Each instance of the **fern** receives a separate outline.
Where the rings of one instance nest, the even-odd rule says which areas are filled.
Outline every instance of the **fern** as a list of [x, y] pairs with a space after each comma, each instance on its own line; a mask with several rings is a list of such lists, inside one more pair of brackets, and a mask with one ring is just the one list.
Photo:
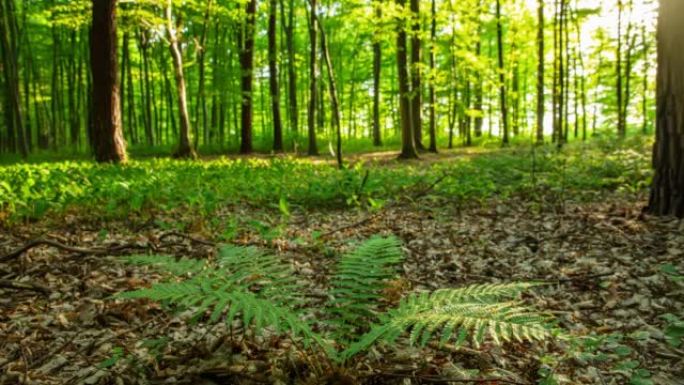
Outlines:
[[529, 341], [542, 340], [550, 336], [549, 317], [527, 309], [519, 301], [499, 301], [499, 299], [513, 297], [522, 290], [537, 285], [533, 283], [495, 285], [493, 284], [470, 286], [465, 288], [439, 290], [431, 294], [415, 294], [410, 296], [399, 305], [397, 309], [391, 310], [384, 316], [382, 321], [340, 355], [344, 359], [348, 359], [381, 340], [392, 346], [400, 336], [408, 332], [409, 343], [424, 346], [431, 340], [438, 338], [440, 347], [454, 339], [457, 346], [471, 339], [477, 348], [488, 337], [499, 345], [503, 341]]
[[337, 329], [336, 337], [346, 339], [354, 335], [354, 330], [370, 321], [375, 321], [379, 303], [382, 297], [382, 291], [386, 286], [386, 282], [396, 276], [396, 267], [403, 259], [400, 241], [394, 237], [383, 238], [379, 237], [373, 237], [363, 243], [353, 251], [343, 256], [338, 264], [336, 273], [332, 278], [330, 294], [333, 298], [328, 305], [327, 312], [331, 319], [330, 324], [334, 325]]
[[127, 258], [129, 263], [137, 265], [147, 265], [173, 274], [176, 278], [191, 275], [188, 279], [179, 282], [175, 279], [169, 282], [160, 283], [149, 288], [118, 294], [118, 298], [134, 299], [143, 298], [166, 303], [181, 310], [192, 310], [193, 320], [197, 320], [210, 311], [209, 320], [214, 323], [223, 319], [228, 325], [239, 319], [246, 326], [252, 325], [257, 330], [272, 326], [276, 331], [289, 331], [293, 336], [302, 335], [306, 344], [316, 340], [307, 323], [300, 320], [298, 314], [291, 308], [302, 303], [298, 296], [291, 294], [301, 292], [291, 268], [275, 257], [266, 255], [255, 248], [227, 246], [220, 250], [219, 257], [216, 263], [185, 259], [177, 259], [167, 256], [135, 256]]
[[[382, 341], [392, 347], [405, 335], [408, 343], [423, 346], [436, 339], [441, 346], [453, 341], [457, 346], [470, 340], [478, 348], [487, 338], [497, 344], [508, 341], [532, 341], [545, 339], [551, 335], [549, 317], [527, 308], [514, 298], [537, 283], [485, 284], [411, 295], [402, 300], [396, 308], [381, 313], [382, 293], [388, 281], [396, 276], [397, 266], [403, 259], [400, 243], [396, 238], [373, 237], [342, 257], [331, 282], [331, 299], [324, 310], [327, 316], [326, 324], [335, 328], [331, 333], [324, 327], [325, 336], [337, 341], [347, 349], [339, 353], [320, 335], [313, 332], [296, 309], [305, 308], [304, 293], [289, 265], [278, 258], [251, 247], [224, 246], [215, 261], [204, 261], [163, 256], [135, 256], [127, 258], [130, 264], [151, 266], [171, 274], [170, 280], [144, 289], [119, 294], [117, 298], [145, 298], [165, 303], [180, 310], [191, 310], [194, 321], [203, 317], [214, 323], [222, 320], [231, 325], [237, 321], [258, 331], [269, 327], [280, 333], [288, 333], [293, 337], [300, 337], [305, 346], [318, 345], [332, 361], [343, 362], [364, 351], [374, 344]], [[358, 339], [359, 333], [368, 330]]]

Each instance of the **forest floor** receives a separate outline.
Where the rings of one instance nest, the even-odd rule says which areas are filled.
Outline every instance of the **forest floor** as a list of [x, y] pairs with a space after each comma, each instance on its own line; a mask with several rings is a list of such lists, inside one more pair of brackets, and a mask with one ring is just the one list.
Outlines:
[[[610, 183], [580, 194], [571, 187], [536, 184], [533, 188], [506, 190], [499, 185], [491, 195], [453, 199], [457, 181], [443, 177], [439, 171], [373, 201], [370, 207], [346, 205], [312, 207], [291, 202], [288, 209], [244, 199], [215, 207], [211, 214], [187, 206], [113, 218], [71, 207], [45, 214], [45, 218], [8, 222], [0, 235], [0, 384], [157, 384], [348, 383], [349, 379], [370, 384], [470, 383], [475, 384], [684, 384], [684, 353], [681, 342], [681, 320], [684, 316], [684, 223], [642, 215], [646, 194], [644, 188], [624, 189]], [[345, 371], [351, 376], [338, 378], [318, 372], [286, 339], [233, 337], [223, 325], [187, 324], [187, 316], [169, 313], [153, 302], [113, 300], [111, 295], [157, 283], [163, 276], [144, 268], [121, 264], [119, 255], [148, 252], [196, 258], [211, 258], [220, 242], [263, 247], [291, 261], [298, 277], [307, 283], [310, 298], [322, 302], [335, 257], [350, 248], [350, 243], [379, 234], [393, 234], [402, 240], [407, 256], [402, 268], [400, 293], [489, 282], [542, 281], [549, 283], [524, 296], [526, 302], [554, 315], [562, 328], [579, 337], [594, 336], [574, 347], [565, 342], [485, 344], [478, 349], [466, 347], [443, 350], [413, 347], [379, 347], [349, 364]], [[403, 167], [389, 161], [369, 166], [371, 171], [389, 166]]]

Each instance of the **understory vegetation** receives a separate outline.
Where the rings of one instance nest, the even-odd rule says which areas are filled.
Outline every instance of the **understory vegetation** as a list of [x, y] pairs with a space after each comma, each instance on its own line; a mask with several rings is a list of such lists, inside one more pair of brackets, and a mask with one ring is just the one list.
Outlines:
[[124, 166], [98, 165], [80, 161], [37, 161], [0, 167], [3, 234], [0, 240], [0, 335], [0, 383], [81, 384], [234, 384], [403, 384], [407, 383], [578, 384], [676, 385], [682, 376], [684, 240], [679, 221], [646, 217], [642, 212], [650, 182], [649, 137], [634, 137], [624, 141], [594, 140], [558, 148], [519, 144], [504, 149], [486, 146], [448, 151], [406, 163], [379, 154], [356, 154], [349, 168], [337, 169], [325, 158], [314, 161], [298, 157], [216, 158], [192, 161], [161, 159], [134, 160]]
[[294, 157], [274, 157], [254, 159], [236, 158], [220, 158], [199, 163], [166, 159], [132, 161], [124, 167], [80, 161], [18, 164], [0, 168], [0, 218], [6, 223], [43, 218], [47, 214], [59, 215], [82, 212], [111, 219], [121, 219], [135, 215], [144, 217], [171, 210], [191, 210], [209, 219], [220, 207], [244, 202], [277, 209], [289, 204], [304, 208], [378, 208], [394, 197], [429, 187], [431, 196], [462, 203], [478, 201], [494, 196], [505, 197], [512, 194], [551, 193], [559, 197], [567, 193], [577, 196], [592, 196], [601, 191], [618, 190], [628, 193], [636, 193], [647, 187], [651, 164], [646, 150], [652, 145], [646, 137], [634, 137], [617, 144], [607, 140], [588, 143], [576, 143], [559, 152], [555, 147], [518, 146], [504, 150], [483, 148], [472, 152], [445, 152], [438, 161], [410, 164], [399, 167], [377, 167], [377, 161], [360, 158], [353, 167], [341, 170], [334, 169], [326, 162], [315, 163]]

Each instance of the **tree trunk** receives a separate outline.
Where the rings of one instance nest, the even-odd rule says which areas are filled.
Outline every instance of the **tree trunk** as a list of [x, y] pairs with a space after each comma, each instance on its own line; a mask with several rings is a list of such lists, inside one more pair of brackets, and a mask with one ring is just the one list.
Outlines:
[[269, 7], [268, 36], [268, 52], [269, 74], [269, 86], [272, 105], [273, 123], [273, 150], [276, 152], [283, 152], [283, 140], [282, 125], [280, 105], [280, 92], [278, 82], [277, 53], [277, 42], [276, 38], [277, 26], [277, 0], [269, 0]]
[[310, 15], [309, 32], [310, 46], [309, 69], [309, 94], [308, 117], [308, 155], [313, 156], [318, 155], [318, 151], [316, 141], [316, 110], [318, 106], [318, 89], [317, 78], [318, 74], [317, 67], [317, 26], [315, 14], [317, 10], [317, 0], [310, 0]]
[[501, 17], [501, 0], [497, 0], [496, 3], [497, 38], [498, 56], [498, 62], [500, 90], [500, 103], [502, 123], [503, 134], [502, 145], [508, 145], [509, 141], [508, 112], [507, 108], [505, 75], [503, 43], [503, 27]]
[[241, 83], [242, 99], [241, 126], [241, 145], [240, 152], [244, 154], [253, 152], [252, 142], [253, 120], [253, 84], [254, 62], [254, 39], [256, 16], [256, 10], [257, 0], [248, 0], [246, 7], [246, 14], [244, 24], [241, 29], [239, 42], [240, 46]]
[[314, 13], [320, 31], [322, 52], [324, 59], [326, 65], [332, 106], [332, 120], [335, 131], [336, 139], [336, 156], [339, 168], [343, 169], [342, 148], [341, 125], [341, 116], [337, 90], [334, 73], [326, 39], [325, 31], [317, 15]]
[[[403, 22], [398, 21], [397, 46], [397, 62], [399, 89], [402, 150], [399, 157], [403, 159], [411, 159], [418, 158], [414, 140], [413, 129], [413, 123], [411, 115], [411, 101], [408, 66], [407, 39], [406, 27]], [[397, 0], [398, 6], [403, 9], [405, 5], [406, 0]]]
[[[24, 120], [21, 104], [21, 96], [19, 90], [20, 80], [18, 66], [18, 49], [17, 45], [18, 33], [16, 23], [16, 14], [14, 8], [14, 0], [4, 0], [4, 4], [0, 4], [0, 26], [2, 29], [0, 32], [0, 52], [2, 53], [4, 70], [6, 93], [10, 109], [6, 113], [10, 117], [6, 120], [11, 124], [7, 127], [13, 127], [13, 132], [16, 133], [16, 147], [12, 141], [11, 147], [14, 148], [18, 147], [22, 156], [26, 158], [28, 154], [28, 147], [25, 135]], [[9, 139], [14, 140], [11, 136]]]
[[411, 108], [411, 114], [412, 124], [415, 146], [418, 150], [425, 150], [422, 141], [422, 105], [423, 103], [421, 71], [422, 62], [421, 58], [422, 48], [421, 32], [420, 0], [410, 0], [412, 34], [411, 41], [411, 52], [410, 56], [411, 64]]
[[173, 0], [167, 0], [166, 14], [167, 30], [167, 37], [169, 41], [169, 47], [171, 54], [173, 63], [176, 82], [178, 101], [180, 129], [179, 145], [173, 156], [179, 158], [196, 158], [197, 155], [191, 141], [191, 126], [188, 111], [186, 85], [183, 68], [183, 61], [178, 38], [176, 34], [179, 27], [173, 25], [173, 17], [172, 12]]
[[121, 125], [121, 116], [118, 87], [116, 15], [116, 0], [93, 0], [92, 14], [93, 18], [90, 40], [92, 80], [93, 78], [92, 95], [93, 119], [93, 140], [95, 156], [98, 162], [112, 162], [117, 163], [126, 161], [126, 148]]
[[538, 144], [543, 144], [544, 140], [544, 123], [545, 107], [544, 82], [545, 66], [544, 25], [544, 0], [539, 0], [538, 5], [538, 29], [537, 33], [538, 55], [537, 84], [537, 121], [536, 140]]
[[681, 26], [681, 21], [684, 17], [684, 3], [680, 0], [660, 0], [658, 31], [657, 117], [656, 130], [656, 142], [654, 146], [653, 162], [655, 170], [648, 211], [657, 215], [673, 215], [684, 219], [684, 54], [684, 30]]
[[623, 89], [622, 66], [622, 32], [623, 10], [623, 4], [622, 0], [618, 0], [617, 4], [618, 8], [618, 21], [617, 26], [618, 30], [617, 35], [616, 62], [616, 91], [618, 116], [617, 127], [617, 131], [618, 137], [622, 138], [626, 136], [626, 122], [623, 113]]
[[[382, 54], [382, 47], [379, 34], [379, 27], [376, 27], [376, 36], [374, 37], [373, 48], [373, 142], [374, 146], [382, 146], [381, 130], [380, 123], [380, 105]], [[381, 21], [382, 15], [382, 0], [375, 0], [375, 11], [376, 21], [379, 25]]]
[[436, 31], [437, 25], [436, 16], [436, 4], [435, 0], [432, 0], [431, 5], [431, 43], [429, 59], [430, 69], [430, 77], [431, 75], [429, 90], [429, 146], [428, 150], [433, 153], [437, 153], [436, 123], [436, 93], [435, 84], [436, 80], [435, 74], [436, 62], [435, 64], [436, 40]]

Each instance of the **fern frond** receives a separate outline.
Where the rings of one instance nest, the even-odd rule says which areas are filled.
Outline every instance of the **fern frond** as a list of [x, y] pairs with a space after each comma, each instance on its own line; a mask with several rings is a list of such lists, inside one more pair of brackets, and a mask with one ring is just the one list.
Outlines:
[[386, 286], [386, 282], [396, 276], [396, 266], [404, 260], [400, 242], [396, 237], [373, 237], [363, 243], [353, 251], [343, 256], [338, 264], [336, 272], [332, 279], [330, 293], [333, 298], [328, 305], [327, 311], [332, 319], [331, 323], [338, 328], [337, 337], [345, 338], [350, 336], [355, 329], [376, 319], [376, 312], [379, 301], [382, 297], [382, 291]]
[[489, 338], [496, 344], [512, 341], [528, 341], [543, 340], [551, 335], [549, 317], [525, 307], [517, 301], [495, 302], [495, 297], [510, 297], [520, 290], [536, 284], [505, 284], [503, 285], [481, 285], [459, 289], [440, 290], [430, 294], [413, 294], [402, 302], [397, 309], [389, 311], [382, 323], [372, 327], [370, 331], [342, 353], [343, 359], [347, 359], [365, 350], [379, 340], [394, 344], [399, 337], [408, 331], [409, 343], [424, 346], [431, 340], [436, 339], [443, 345], [455, 339], [455, 345], [460, 345], [470, 339], [476, 347]]
[[263, 297], [280, 304], [293, 306], [302, 302], [300, 286], [291, 266], [285, 263], [279, 258], [273, 255], [269, 255], [254, 247], [224, 246], [220, 251], [218, 261], [219, 270], [223, 272], [224, 277], [236, 286], [246, 290], [257, 287]]

